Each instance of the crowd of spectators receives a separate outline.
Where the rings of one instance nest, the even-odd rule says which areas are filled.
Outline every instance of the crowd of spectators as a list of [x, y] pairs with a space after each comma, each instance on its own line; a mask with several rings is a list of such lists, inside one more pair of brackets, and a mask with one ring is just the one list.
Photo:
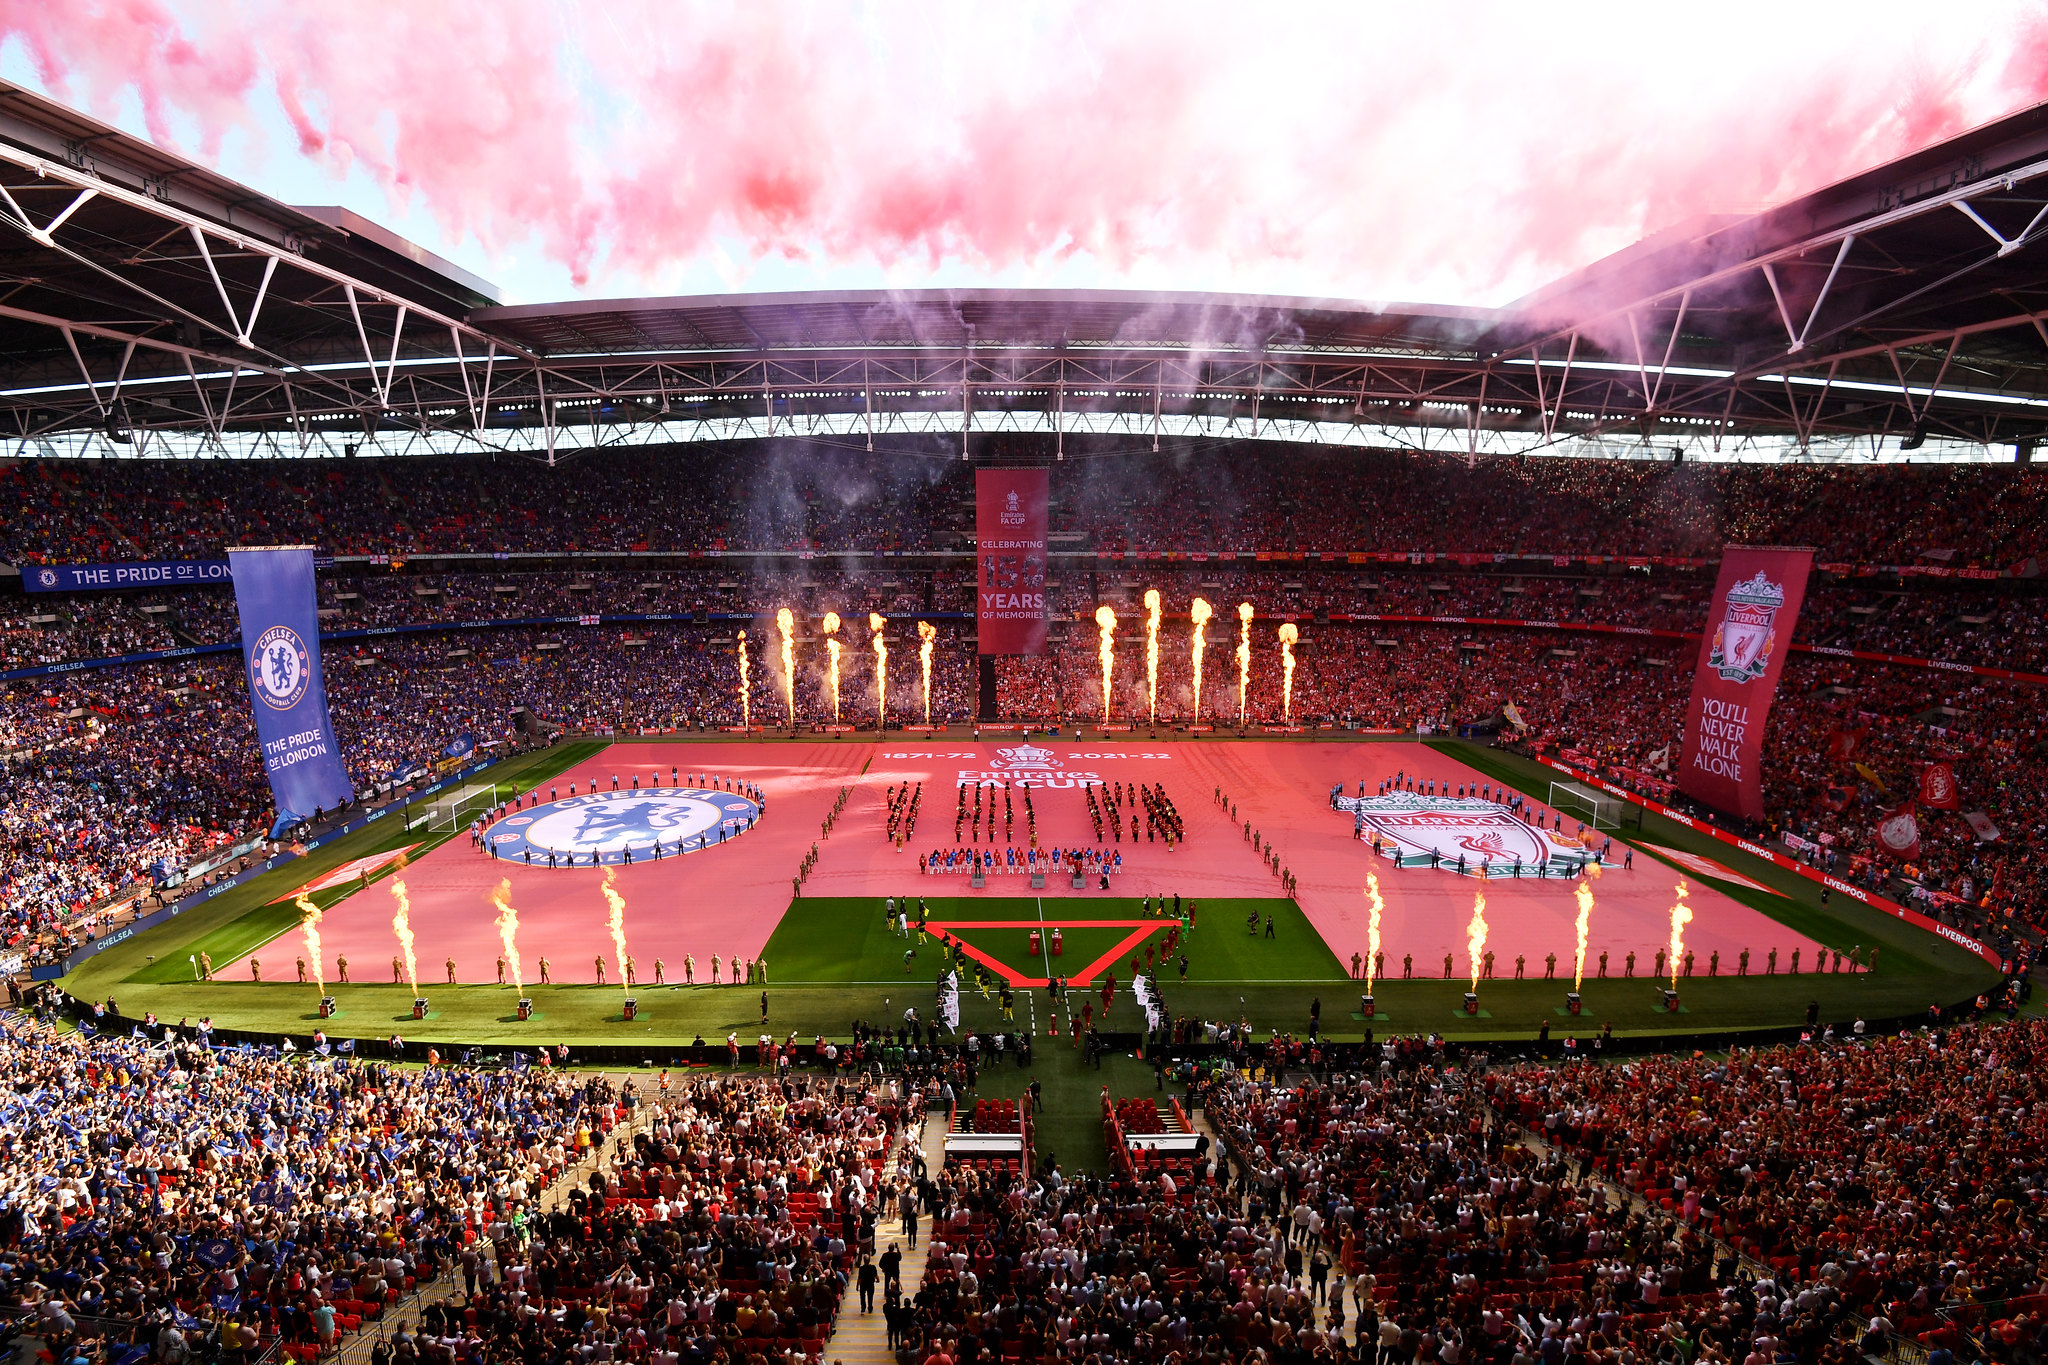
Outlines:
[[1549, 1148], [1644, 1202], [1648, 1216], [1689, 1242], [1710, 1236], [1760, 1263], [1757, 1279], [1773, 1281], [1782, 1301], [1775, 1332], [1805, 1358], [1838, 1339], [1850, 1314], [1881, 1339], [1889, 1331], [1952, 1350], [2001, 1321], [2023, 1325], [1992, 1346], [2039, 1350], [2048, 1286], [2035, 1236], [2048, 1194], [2047, 1127], [2048, 1023], [2033, 1019], [2009, 1025], [1970, 1024], [1820, 1046], [1736, 1051], [1723, 1060], [1694, 1055], [1650, 1056], [1622, 1066], [1513, 1069], [1494, 1075], [1488, 1085], [1497, 1114], [1538, 1134]]
[[275, 1346], [306, 1360], [444, 1269], [523, 1241], [541, 1212], [541, 1193], [609, 1131], [624, 1112], [610, 1082], [540, 1067], [488, 1073], [434, 1065], [423, 1070], [353, 1062], [326, 1047], [300, 1054], [209, 1046], [207, 1025], [146, 1028], [133, 1038], [95, 1037], [91, 1025], [69, 1033], [15, 1011], [0, 1019], [0, 1145], [8, 1157], [0, 1181], [0, 1307], [26, 1316], [54, 1360], [255, 1361]]
[[124, 594], [101, 596], [80, 594], [21, 598], [19, 608], [0, 618], [0, 668], [12, 669], [170, 648], [182, 643], [171, 627], [169, 605], [158, 595]]
[[72, 918], [148, 875], [153, 864], [181, 865], [263, 826], [268, 801], [238, 668], [191, 660], [175, 671], [153, 664], [65, 675], [61, 683], [17, 682], [0, 686], [0, 745], [9, 751], [0, 779], [0, 940], [11, 955], [84, 931]]
[[[1423, 568], [1366, 571], [1263, 566], [1259, 570], [1148, 566], [1142, 571], [1056, 571], [1047, 585], [1048, 607], [1059, 629], [1093, 638], [1093, 611], [1105, 603], [1118, 613], [1121, 640], [1143, 634], [1143, 591], [1156, 586], [1163, 594], [1162, 648], [1180, 650], [1189, 636], [1188, 605], [1199, 594], [1218, 612], [1208, 635], [1235, 637], [1237, 603], [1256, 606], [1255, 647], [1270, 648], [1276, 621], [1374, 616], [1465, 617], [1699, 633], [1711, 582], [1699, 575], [1444, 572]], [[848, 622], [846, 640], [858, 639], [870, 611], [899, 618], [972, 613], [973, 578], [962, 569], [821, 569], [796, 572], [733, 563], [714, 569], [602, 569], [498, 573], [328, 572], [319, 577], [320, 620], [326, 633], [586, 616], [752, 617], [754, 633], [771, 630], [775, 610], [786, 605], [811, 624], [831, 610]], [[1803, 644], [2048, 673], [2048, 598], [1930, 588], [1880, 590], [1823, 580], [1810, 587], [1794, 639]], [[103, 658], [144, 650], [234, 642], [240, 628], [231, 589], [199, 588], [175, 594], [54, 594], [29, 598], [23, 613], [0, 621], [0, 658], [8, 668]]]
[[[2048, 1288], [2034, 1234], [2048, 1185], [2041, 1149], [2048, 1024], [1976, 1025], [1775, 1049], [1651, 1057], [1605, 1066], [1586, 1059], [1488, 1071], [1483, 1057], [1450, 1058], [1440, 1042], [1387, 1039], [1358, 1071], [1261, 1079], [1230, 1071], [1203, 1088], [1206, 1115], [1239, 1168], [1222, 1216], [1281, 1286], [1239, 1314], [1261, 1334], [1281, 1330], [1267, 1305], [1309, 1302], [1336, 1358], [1513, 1363], [1691, 1361], [1848, 1365], [1904, 1350], [2000, 1361], [2032, 1361], [2042, 1351]], [[1163, 1209], [1155, 1189], [1148, 1212], [1155, 1227]], [[1210, 1275], [1238, 1271], [1220, 1257]]]
[[[540, 616], [746, 614], [770, 618], [783, 606], [814, 620], [830, 609], [850, 622], [864, 622], [869, 613], [963, 612], [972, 609], [972, 585], [956, 572], [943, 570], [859, 572], [757, 570], [737, 563], [716, 569], [589, 570], [561, 573], [323, 575], [319, 585], [324, 629], [339, 630], [418, 623], [530, 618]], [[225, 638], [235, 638], [235, 624], [230, 601]]]
[[264, 463], [252, 465], [144, 461], [101, 470], [37, 460], [0, 470], [0, 494], [9, 512], [0, 536], [0, 557], [11, 563], [205, 558], [236, 545], [314, 543], [330, 554], [363, 554], [527, 550], [910, 548], [958, 544], [961, 527], [972, 528], [971, 480], [961, 481], [954, 461], [840, 454], [821, 461], [794, 450], [768, 455], [707, 449], [682, 460], [639, 452], [590, 453], [552, 467], [521, 459]]
[[738, 1361], [820, 1354], [859, 1264], [875, 1254], [876, 1226], [916, 1167], [923, 1096], [894, 1079], [851, 1073], [821, 1076], [784, 1069], [782, 1076], [693, 1072], [672, 1089], [667, 1076], [628, 1139], [618, 1140], [611, 1171], [595, 1173], [554, 1212], [533, 1221], [523, 1242], [503, 1243], [457, 1305], [430, 1311], [417, 1337], [401, 1332], [399, 1350], [422, 1358], [653, 1361]]
[[[2048, 523], [2048, 477], [2025, 467], [1890, 464], [1867, 467], [1693, 464], [1522, 457], [1481, 461], [1412, 452], [1304, 450], [1130, 453], [1067, 461], [1053, 484], [1052, 529], [1065, 543], [1111, 550], [1357, 550], [1715, 556], [1726, 543], [1816, 545], [1823, 561], [2003, 570], [2040, 556]], [[315, 543], [331, 554], [595, 550], [959, 549], [973, 533], [973, 466], [932, 454], [813, 452], [787, 447], [586, 453], [552, 467], [509, 457], [266, 462], [19, 462], [0, 472], [0, 558], [13, 562], [205, 557], [237, 544]], [[992, 455], [1022, 461], [1049, 455], [1051, 442], [1006, 437]]]
[[[1161, 641], [1156, 675], [1160, 724], [1202, 723], [1235, 728], [1242, 714], [1251, 725], [1331, 722], [1370, 728], [1447, 730], [1498, 715], [1506, 701], [1555, 724], [1569, 708], [1595, 707], [1618, 684], [1636, 693], [1665, 687], [1664, 676], [1675, 669], [1689, 687], [1691, 652], [1683, 643], [1653, 644], [1607, 637], [1407, 623], [1305, 623], [1300, 626], [1290, 698], [1282, 650], [1270, 622], [1254, 622], [1241, 711], [1237, 624], [1221, 630], [1211, 621], [1203, 654], [1201, 712], [1195, 716], [1192, 655], [1184, 628]], [[1055, 636], [1056, 650], [1043, 658], [998, 660], [999, 699], [1006, 714], [1100, 718], [1103, 701], [1099, 630], [1078, 624]], [[1142, 620], [1116, 634], [1111, 677], [1112, 721], [1147, 723], [1153, 715]], [[1638, 712], [1643, 737], [1669, 734]]]
[[2048, 673], [2048, 599], [2033, 595], [2015, 598], [1991, 593], [1921, 593], [1838, 588], [1809, 593], [1802, 608], [1796, 640], [1828, 647], [2007, 668], [2037, 674]]
[[[1994, 681], [1812, 658], [1794, 660], [1772, 715], [1762, 777], [1775, 825], [1827, 846], [1839, 857], [1856, 862], [1878, 856], [1872, 831], [1883, 812], [1911, 805], [1920, 833], [1921, 858], [1905, 870], [1937, 905], [1962, 900], [1992, 909], [1995, 922], [2048, 928], [2048, 910], [2037, 852], [2048, 833], [2041, 708], [2034, 688]], [[1949, 764], [1956, 778], [1956, 809], [1916, 803], [1924, 770], [1935, 763]], [[1988, 817], [1998, 837], [1982, 839], [1968, 817]]]
[[[794, 1046], [726, 1040], [726, 1060], [765, 1066], [625, 1084], [546, 1069], [400, 1068], [214, 1047], [184, 1023], [127, 1040], [64, 1032], [16, 1014], [0, 1018], [0, 1253], [7, 1301], [58, 1360], [252, 1360], [273, 1344], [303, 1360], [374, 1319], [395, 1362], [495, 1359], [727, 1362], [821, 1358], [841, 1314], [879, 1312], [898, 1363], [1059, 1360], [1114, 1365], [1262, 1358], [1278, 1362], [1847, 1365], [1908, 1350], [2026, 1365], [2042, 1351], [2048, 1292], [2035, 1232], [2047, 1195], [2048, 1023], [1969, 1024], [1732, 1052], [1490, 1066], [1431, 1039], [1385, 1039], [1339, 1059], [1275, 1039], [1190, 1082], [1205, 1122], [1192, 1157], [1069, 1174], [1056, 1161], [924, 1163], [922, 1112], [961, 1077], [877, 1075], [855, 1046], [817, 1044], [818, 1072], [788, 1068]], [[901, 1251], [922, 1232], [931, 1244], [914, 1290], [900, 1277]], [[544, 1201], [559, 1175], [602, 1150], [612, 1162]], [[1134, 1100], [1116, 1106], [1124, 1130], [1153, 1132]], [[407, 1295], [446, 1274], [422, 1308]]]

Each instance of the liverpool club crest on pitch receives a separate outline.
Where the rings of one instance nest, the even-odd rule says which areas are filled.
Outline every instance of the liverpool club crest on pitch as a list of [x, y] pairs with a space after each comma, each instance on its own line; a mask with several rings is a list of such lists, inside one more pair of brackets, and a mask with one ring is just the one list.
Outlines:
[[1754, 578], [1731, 585], [1726, 598], [1723, 622], [1716, 629], [1707, 665], [1728, 682], [1747, 683], [1767, 673], [1775, 648], [1775, 616], [1785, 603], [1784, 587], [1768, 581], [1761, 571]]
[[1407, 791], [1369, 797], [1335, 797], [1334, 808], [1353, 814], [1356, 837], [1377, 843], [1381, 853], [1403, 867], [1429, 866], [1470, 875], [1501, 877], [1564, 877], [1597, 858], [1591, 848], [1537, 828], [1501, 804], [1489, 800], [1425, 796]]

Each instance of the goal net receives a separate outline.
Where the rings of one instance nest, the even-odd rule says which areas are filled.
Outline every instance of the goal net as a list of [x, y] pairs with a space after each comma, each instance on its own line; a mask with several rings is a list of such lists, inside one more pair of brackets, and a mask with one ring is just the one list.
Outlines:
[[497, 784], [487, 782], [468, 785], [428, 803], [422, 811], [409, 817], [407, 823], [409, 829], [423, 826], [431, 832], [460, 831], [499, 801]]
[[1565, 816], [1578, 819], [1596, 829], [1620, 829], [1626, 803], [1605, 793], [1576, 782], [1552, 782], [1549, 787], [1548, 804]]

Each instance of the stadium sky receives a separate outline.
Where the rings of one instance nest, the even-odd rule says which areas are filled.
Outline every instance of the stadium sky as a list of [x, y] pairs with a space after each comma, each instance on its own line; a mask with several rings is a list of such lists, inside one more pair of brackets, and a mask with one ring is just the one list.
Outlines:
[[2022, 3], [1565, 5], [931, 4], [585, 4], [532, 0], [299, 6], [260, 0], [0, 0], [0, 73], [186, 153], [289, 203], [343, 203], [502, 285], [509, 301], [743, 290], [947, 286], [1163, 288], [1493, 305], [1652, 232], [1714, 212], [1749, 212], [2048, 96], [2048, 7]]

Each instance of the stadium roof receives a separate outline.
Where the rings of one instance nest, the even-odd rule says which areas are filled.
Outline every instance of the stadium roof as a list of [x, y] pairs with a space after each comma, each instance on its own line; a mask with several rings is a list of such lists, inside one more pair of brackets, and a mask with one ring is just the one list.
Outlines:
[[1191, 439], [1303, 441], [1495, 454], [1516, 451], [1780, 458], [1890, 457], [1902, 449], [1994, 459], [2048, 427], [2048, 105], [2038, 106], [1760, 214], [1715, 218], [1662, 233], [1499, 310], [1220, 295], [1016, 290], [769, 294], [500, 306], [493, 287], [344, 209], [289, 207], [30, 92], [0, 84], [1, 403], [16, 453], [134, 456], [504, 452], [551, 456], [596, 446], [793, 437], [859, 442], [905, 434], [1017, 431], [1136, 443]]

